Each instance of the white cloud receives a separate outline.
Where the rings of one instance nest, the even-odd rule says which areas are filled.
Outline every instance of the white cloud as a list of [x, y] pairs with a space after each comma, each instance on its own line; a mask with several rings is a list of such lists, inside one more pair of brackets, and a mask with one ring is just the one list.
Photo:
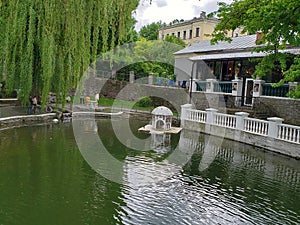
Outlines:
[[157, 0], [156, 3], [157, 6], [160, 7], [164, 7], [168, 5], [168, 4], [167, 0]]
[[[221, 0], [160, 0], [153, 0], [151, 6], [148, 1], [140, 1], [140, 5], [136, 11], [135, 17], [137, 21], [136, 28], [138, 30], [143, 26], [151, 23], [160, 21], [168, 23], [176, 19], [180, 19], [189, 20], [200, 16], [201, 11], [205, 11], [209, 13], [217, 9], [217, 2]], [[229, 2], [232, 0], [222, 0], [225, 2]]]

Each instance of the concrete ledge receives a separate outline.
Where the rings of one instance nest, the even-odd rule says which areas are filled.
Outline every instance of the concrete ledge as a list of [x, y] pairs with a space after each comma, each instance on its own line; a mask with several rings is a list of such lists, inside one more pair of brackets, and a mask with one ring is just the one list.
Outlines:
[[45, 123], [51, 121], [56, 118], [56, 113], [48, 113], [46, 114], [32, 115], [16, 116], [10, 117], [0, 118], [0, 129], [4, 129], [8, 128], [24, 126], [30, 125], [38, 123]]
[[300, 146], [297, 144], [284, 141], [278, 139], [260, 135], [250, 133], [234, 129], [221, 127], [220, 126], [212, 125], [191, 121], [185, 120], [183, 127], [185, 129], [195, 131], [212, 135], [227, 139], [236, 141], [244, 143], [263, 148], [267, 150], [300, 159]]

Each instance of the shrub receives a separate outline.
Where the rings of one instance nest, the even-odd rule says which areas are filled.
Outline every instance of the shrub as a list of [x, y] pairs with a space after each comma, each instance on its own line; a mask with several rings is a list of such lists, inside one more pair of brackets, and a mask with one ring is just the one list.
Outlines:
[[148, 107], [152, 106], [153, 103], [151, 98], [147, 96], [142, 98], [136, 103], [137, 106], [142, 107]]

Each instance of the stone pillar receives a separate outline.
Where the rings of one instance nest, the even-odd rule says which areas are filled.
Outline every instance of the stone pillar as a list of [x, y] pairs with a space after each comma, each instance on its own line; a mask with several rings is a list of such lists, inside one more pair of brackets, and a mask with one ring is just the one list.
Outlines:
[[148, 79], [148, 83], [149, 85], [153, 85], [153, 73], [149, 73]]
[[213, 125], [214, 123], [214, 115], [217, 111], [218, 113], [218, 110], [213, 108], [210, 108], [206, 109], [207, 114], [206, 123], [206, 124]]
[[268, 136], [272, 138], [276, 138], [278, 137], [278, 133], [279, 127], [278, 125], [283, 124], [281, 123], [285, 120], [284, 119], [276, 117], [271, 117], [266, 119], [269, 121]]
[[241, 95], [242, 97], [242, 91], [243, 81], [240, 79], [236, 79], [232, 80], [232, 96], [235, 96], [235, 105], [236, 107], [240, 107], [241, 105], [242, 99]]
[[187, 116], [187, 110], [193, 109], [192, 108], [192, 104], [184, 104], [186, 105], [181, 105], [181, 127], [185, 126], [184, 125], [184, 121], [186, 120]]
[[244, 123], [245, 117], [246, 119], [249, 115], [249, 113], [243, 112], [237, 112], [236, 114], [235, 112], [236, 118], [236, 129], [239, 130], [243, 130], [244, 128], [244, 127], [245, 121]]
[[295, 91], [298, 84], [298, 82], [289, 82], [289, 91], [291, 92]]
[[206, 79], [206, 92], [211, 93], [213, 92], [214, 88], [214, 82], [216, 82], [216, 79]]
[[134, 71], [130, 71], [129, 81], [130, 83], [134, 83], [135, 77]]
[[263, 88], [262, 85], [266, 82], [263, 80], [254, 80], [253, 83], [253, 97], [258, 97], [262, 96], [262, 92]]

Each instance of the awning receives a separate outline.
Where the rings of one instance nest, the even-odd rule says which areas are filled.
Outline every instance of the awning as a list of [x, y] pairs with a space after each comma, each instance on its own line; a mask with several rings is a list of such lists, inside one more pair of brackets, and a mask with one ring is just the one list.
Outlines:
[[[267, 52], [233, 52], [231, 53], [225, 53], [217, 54], [219, 53], [211, 54], [205, 54], [188, 58], [192, 61], [205, 60], [227, 59], [242, 58], [252, 58], [263, 57], [271, 53]], [[283, 53], [300, 54], [300, 48], [294, 48], [292, 49], [279, 50]]]

